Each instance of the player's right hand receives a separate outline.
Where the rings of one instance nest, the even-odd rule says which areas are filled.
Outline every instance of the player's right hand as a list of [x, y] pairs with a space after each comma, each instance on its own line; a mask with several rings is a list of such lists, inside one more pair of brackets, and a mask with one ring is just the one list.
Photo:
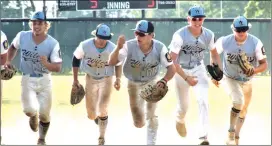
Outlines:
[[11, 68], [12, 65], [10, 61], [6, 61], [5, 66], [4, 64], [4, 68]]
[[73, 80], [73, 86], [75, 86], [79, 85], [79, 81], [77, 80]]
[[191, 86], [195, 86], [198, 82], [198, 80], [196, 76], [187, 76], [186, 82]]
[[219, 83], [220, 85], [219, 81], [215, 81], [217, 80], [212, 79], [213, 84], [217, 87], [219, 87]]
[[118, 38], [117, 43], [117, 47], [118, 49], [122, 49], [124, 44], [125, 44], [125, 40], [126, 42], [125, 37], [124, 35], [120, 35]]

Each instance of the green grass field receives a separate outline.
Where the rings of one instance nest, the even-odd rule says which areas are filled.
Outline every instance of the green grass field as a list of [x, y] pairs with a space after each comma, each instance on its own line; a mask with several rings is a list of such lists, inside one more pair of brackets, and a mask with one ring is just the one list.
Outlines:
[[[69, 104], [72, 81], [72, 76], [53, 76], [53, 102], [50, 131], [48, 132], [47, 143], [56, 145], [67, 144], [74, 144], [93, 145], [97, 144], [98, 130], [94, 122], [87, 119], [84, 101], [74, 107]], [[252, 144], [271, 145], [271, 77], [255, 77], [253, 83], [253, 98], [248, 110], [248, 115], [241, 133], [241, 144]], [[17, 76], [9, 81], [3, 81], [2, 106], [2, 131], [3, 143], [8, 145], [17, 144], [35, 144], [38, 134], [31, 131], [28, 125], [28, 118], [23, 114], [20, 100], [21, 88], [21, 76]], [[189, 110], [186, 118], [188, 135], [186, 138], [180, 138], [175, 129], [175, 121], [176, 99], [175, 88], [172, 80], [169, 83], [169, 91], [166, 96], [159, 104], [157, 111], [160, 122], [157, 144], [168, 144], [172, 145], [189, 144], [198, 144], [197, 137], [198, 109], [196, 100], [194, 93], [190, 92], [192, 96], [190, 102]], [[138, 129], [133, 126], [129, 105], [126, 84], [126, 79], [122, 78], [122, 83], [120, 91], [113, 90], [109, 110], [109, 124], [107, 134], [107, 138], [106, 144], [145, 144], [145, 128]], [[227, 132], [229, 119], [229, 113], [231, 105], [230, 99], [225, 93], [223, 87], [217, 88], [210, 82], [209, 96], [210, 112], [210, 130], [209, 137], [212, 144], [224, 144]], [[80, 82], [85, 85], [84, 76], [80, 76]]]

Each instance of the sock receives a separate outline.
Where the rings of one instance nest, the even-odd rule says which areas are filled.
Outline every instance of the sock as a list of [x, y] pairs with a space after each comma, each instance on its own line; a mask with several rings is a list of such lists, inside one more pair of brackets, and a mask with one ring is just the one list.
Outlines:
[[108, 116], [104, 117], [99, 117], [98, 122], [99, 127], [100, 137], [98, 138], [104, 138], [106, 129], [107, 128], [108, 120]]
[[46, 123], [44, 123], [40, 121], [39, 126], [39, 138], [41, 139], [45, 139], [47, 132], [49, 128], [50, 122]]
[[243, 118], [239, 117], [236, 124], [235, 131], [235, 136], [239, 138], [239, 135], [241, 128], [243, 125], [245, 118]]
[[234, 132], [235, 130], [235, 128], [234, 128], [236, 124], [237, 120], [239, 116], [240, 110], [236, 109], [233, 107], [230, 114], [230, 125], [229, 132]]

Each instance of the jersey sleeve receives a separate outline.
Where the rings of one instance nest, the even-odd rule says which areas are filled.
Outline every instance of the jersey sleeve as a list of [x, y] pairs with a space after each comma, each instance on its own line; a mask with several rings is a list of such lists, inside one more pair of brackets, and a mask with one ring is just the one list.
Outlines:
[[17, 49], [20, 49], [20, 40], [22, 32], [19, 32], [13, 40], [11, 44]]
[[61, 53], [60, 47], [58, 42], [57, 42], [54, 47], [53, 51], [51, 53], [50, 58], [51, 62], [56, 63], [62, 62]]
[[128, 54], [128, 49], [127, 44], [126, 42], [123, 46], [123, 48], [119, 50], [118, 60], [119, 62], [123, 62], [126, 58]]
[[263, 44], [259, 39], [258, 42], [256, 46], [256, 50], [255, 51], [256, 57], [258, 61], [263, 59], [266, 58], [265, 49], [264, 50]]
[[1, 54], [6, 54], [7, 53], [9, 44], [6, 36], [2, 31], [1, 34]]
[[160, 54], [160, 58], [162, 66], [167, 67], [168, 67], [168, 66], [173, 64], [173, 62], [169, 53], [165, 45], [162, 49], [161, 53]]
[[218, 54], [221, 54], [223, 51], [223, 37], [221, 37], [216, 41], [215, 45], [214, 45], [217, 50]]
[[181, 37], [178, 33], [174, 33], [174, 34], [171, 41], [170, 45], [168, 46], [171, 52], [173, 52], [177, 54], [179, 54], [179, 53], [181, 49], [182, 44], [183, 46], [183, 41]]
[[73, 52], [74, 56], [78, 59], [80, 59], [84, 58], [84, 55], [83, 46], [82, 42], [81, 42], [74, 52], [74, 54]]

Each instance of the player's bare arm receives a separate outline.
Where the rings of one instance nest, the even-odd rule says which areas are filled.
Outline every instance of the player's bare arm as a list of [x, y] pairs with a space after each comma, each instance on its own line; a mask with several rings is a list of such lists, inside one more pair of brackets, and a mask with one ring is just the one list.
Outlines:
[[72, 64], [73, 76], [73, 85], [78, 85], [79, 84], [78, 77], [78, 73], [81, 60], [76, 58], [77, 57], [73, 56]]
[[114, 85], [115, 89], [119, 91], [121, 86], [120, 82], [121, 83], [122, 66], [123, 65], [118, 65], [120, 66], [115, 66], [115, 73], [116, 79], [114, 83]]
[[6, 67], [9, 67], [11, 63], [12, 59], [13, 60], [17, 53], [17, 49], [15, 48], [13, 44], [12, 44], [9, 49], [7, 55]]
[[197, 77], [195, 76], [186, 75], [182, 68], [181, 68], [179, 63], [177, 61], [178, 54], [177, 54], [173, 52], [170, 53], [172, 59], [175, 66], [176, 72], [191, 86], [192, 86], [196, 85], [198, 82], [195, 78]]
[[56, 63], [52, 63], [48, 62], [48, 60], [47, 56], [40, 56], [41, 65], [42, 63], [44, 66], [45, 67], [50, 71], [55, 72], [60, 72], [61, 70], [62, 63], [60, 62]]
[[115, 65], [119, 62], [118, 61], [119, 50], [123, 48], [123, 46], [125, 43], [125, 37], [124, 35], [120, 35], [117, 41], [117, 44], [115, 49], [111, 54], [109, 58], [109, 65]]
[[267, 69], [268, 66], [267, 59], [265, 58], [261, 60], [259, 60], [259, 66], [255, 68], [254, 69], [254, 74], [257, 74], [263, 72]]
[[212, 63], [218, 64], [219, 67], [222, 71], [222, 65], [219, 54], [218, 53], [216, 48], [215, 48], [211, 50], [210, 51], [210, 64], [214, 64]]
[[1, 54], [1, 65], [5, 65], [7, 58], [7, 53], [3, 54]]

